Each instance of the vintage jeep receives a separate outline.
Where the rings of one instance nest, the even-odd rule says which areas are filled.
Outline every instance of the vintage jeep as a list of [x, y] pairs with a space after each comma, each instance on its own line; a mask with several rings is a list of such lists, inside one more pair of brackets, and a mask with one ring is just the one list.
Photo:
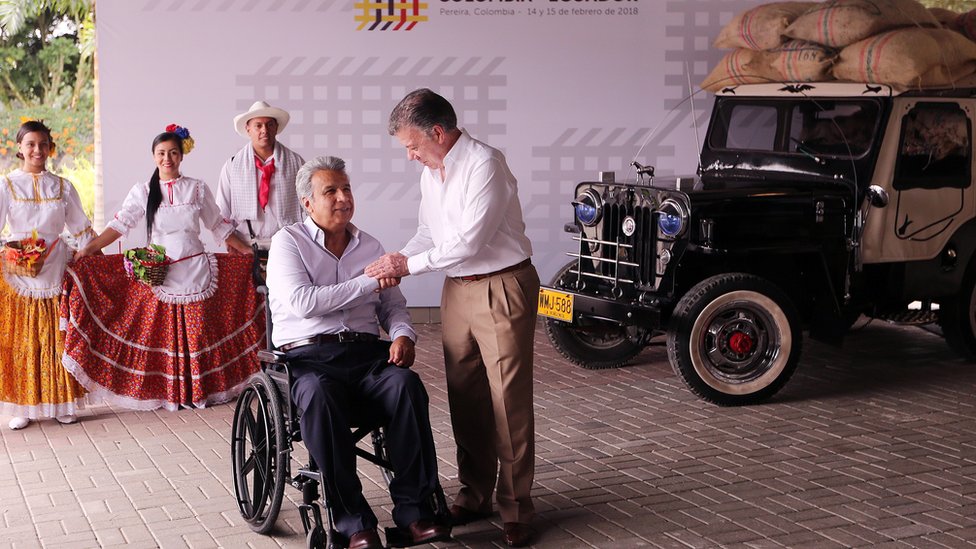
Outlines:
[[665, 334], [670, 364], [695, 395], [722, 406], [757, 403], [781, 389], [796, 369], [804, 331], [815, 339], [838, 343], [860, 315], [916, 323], [938, 321], [949, 345], [968, 360], [976, 360], [976, 193], [973, 186], [973, 119], [976, 114], [976, 89], [898, 91], [887, 86], [846, 83], [821, 83], [798, 85], [768, 84], [734, 86], [717, 94], [696, 177], [655, 179], [652, 167], [637, 166], [637, 182], [616, 182], [612, 173], [576, 186], [575, 222], [565, 227], [579, 243], [573, 258], [540, 293], [539, 308], [554, 346], [573, 362], [588, 368], [618, 367], [637, 355], [655, 336]]

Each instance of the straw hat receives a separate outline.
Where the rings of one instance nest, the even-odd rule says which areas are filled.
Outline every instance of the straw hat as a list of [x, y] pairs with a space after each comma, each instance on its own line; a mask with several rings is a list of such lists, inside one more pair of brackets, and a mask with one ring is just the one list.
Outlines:
[[243, 137], [248, 137], [246, 129], [247, 122], [251, 119], [259, 117], [263, 117], [274, 118], [278, 124], [278, 135], [282, 132], [289, 121], [290, 115], [285, 111], [279, 108], [271, 107], [266, 101], [256, 101], [251, 106], [248, 111], [238, 115], [234, 119], [234, 125], [237, 133]]

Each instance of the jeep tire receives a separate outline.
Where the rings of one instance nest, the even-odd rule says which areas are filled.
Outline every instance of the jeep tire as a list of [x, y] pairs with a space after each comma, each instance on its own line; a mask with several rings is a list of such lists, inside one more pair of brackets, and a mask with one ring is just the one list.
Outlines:
[[[572, 324], [553, 319], [547, 318], [545, 324], [547, 334], [552, 344], [559, 353], [573, 363], [591, 370], [614, 368], [624, 365], [641, 352], [643, 347], [639, 342], [641, 338], [640, 329], [633, 327], [629, 328], [612, 322], [593, 319], [582, 319]], [[574, 276], [569, 271], [578, 264], [575, 260], [560, 269], [552, 279], [551, 286], [571, 290], [570, 284], [565, 277]]]
[[958, 294], [940, 303], [939, 322], [946, 341], [951, 349], [970, 362], [976, 362], [976, 258], [969, 265]]
[[669, 362], [691, 391], [706, 401], [725, 406], [754, 404], [769, 398], [783, 386], [795, 371], [801, 351], [802, 335], [798, 314], [790, 298], [774, 284], [760, 277], [743, 273], [726, 273], [707, 278], [695, 286], [682, 297], [675, 309], [669, 324], [667, 343]]

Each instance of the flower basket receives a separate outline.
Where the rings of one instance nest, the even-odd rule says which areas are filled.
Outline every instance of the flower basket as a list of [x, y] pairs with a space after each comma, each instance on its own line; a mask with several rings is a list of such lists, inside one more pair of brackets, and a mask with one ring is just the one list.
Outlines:
[[126, 250], [123, 254], [125, 258], [124, 266], [129, 277], [151, 287], [161, 285], [165, 280], [171, 260], [165, 256], [165, 247], [157, 245], [151, 245], [147, 247]]
[[48, 252], [44, 239], [37, 238], [37, 234], [35, 231], [32, 236], [21, 240], [8, 242], [4, 245], [3, 252], [4, 267], [9, 274], [27, 277], [36, 277], [42, 268]]

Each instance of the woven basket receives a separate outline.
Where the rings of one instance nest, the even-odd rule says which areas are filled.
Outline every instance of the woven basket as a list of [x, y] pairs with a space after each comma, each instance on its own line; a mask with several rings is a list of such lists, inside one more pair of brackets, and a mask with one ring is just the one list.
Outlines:
[[[20, 263], [15, 260], [4, 260], [4, 268], [9, 274], [26, 277], [36, 277], [41, 270], [43, 266], [47, 253], [45, 252], [35, 260], [33, 264], [29, 266], [23, 263]], [[21, 242], [7, 242], [5, 247], [20, 251], [22, 248]]]
[[[158, 286], [164, 282], [171, 262], [168, 258], [162, 261], [156, 262], [144, 260], [132, 259], [126, 257], [124, 260], [125, 270], [128, 276], [151, 287]], [[145, 279], [137, 277], [133, 269], [133, 262], [135, 261], [145, 268]]]

